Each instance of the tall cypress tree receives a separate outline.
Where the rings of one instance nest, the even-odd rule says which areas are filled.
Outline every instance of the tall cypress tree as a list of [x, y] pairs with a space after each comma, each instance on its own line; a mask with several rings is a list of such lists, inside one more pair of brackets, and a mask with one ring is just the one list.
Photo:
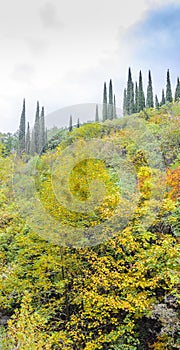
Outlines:
[[114, 93], [114, 97], [113, 110], [113, 119], [116, 119], [117, 118], [116, 105], [116, 98]]
[[40, 114], [39, 107], [39, 101], [37, 101], [37, 106], [35, 119], [34, 130], [34, 135], [35, 151], [37, 153], [39, 153], [40, 149], [40, 117], [39, 112]]
[[133, 113], [134, 111], [134, 85], [132, 79], [131, 70], [129, 66], [128, 74], [128, 78], [126, 94], [126, 102], [127, 114], [129, 115]]
[[45, 126], [45, 122], [44, 107], [42, 107], [40, 118], [40, 150], [43, 150], [44, 146], [45, 148], [46, 141], [46, 137], [45, 133], [46, 135]]
[[167, 73], [167, 77], [166, 92], [166, 101], [168, 102], [172, 102], [172, 91], [171, 87], [170, 76], [169, 69], [168, 69]]
[[45, 137], [45, 141], [47, 142], [45, 142], [47, 145], [48, 141], [48, 130], [46, 126]]
[[81, 127], [80, 126], [80, 121], [78, 117], [77, 122], [77, 128]]
[[19, 152], [21, 155], [24, 151], [25, 153], [25, 98], [23, 101], [23, 107], [20, 120], [19, 133], [18, 137], [19, 139]]
[[112, 119], [111, 120], [113, 119], [113, 93], [112, 80], [110, 80], [109, 87], [109, 96], [108, 111], [108, 119]]
[[72, 123], [72, 115], [70, 115], [69, 124], [69, 132], [71, 132], [73, 128]]
[[180, 99], [180, 85], [179, 76], [177, 79], [177, 83], [175, 91], [175, 101], [179, 101], [177, 100]]
[[104, 83], [103, 98], [103, 115], [102, 117], [103, 121], [107, 120], [107, 115], [108, 117], [107, 112], [107, 93], [106, 82]]
[[165, 103], [165, 96], [164, 89], [162, 89], [162, 99], [160, 105], [161, 106], [163, 106]]
[[134, 112], [137, 113], [139, 112], [139, 96], [138, 85], [136, 81], [135, 86], [135, 101]]
[[160, 109], [158, 108], [160, 107], [157, 95], [155, 95], [155, 105], [156, 109]]
[[132, 81], [131, 87], [131, 91], [130, 106], [130, 114], [134, 113], [135, 108], [134, 103], [134, 84]]
[[146, 107], [148, 108], [152, 108], [154, 107], [153, 96], [152, 80], [151, 76], [151, 72], [149, 69], [148, 78], [148, 83], [147, 92]]
[[27, 155], [28, 154], [30, 154], [30, 128], [29, 123], [28, 121], [26, 136], [26, 140], [25, 145]]
[[139, 106], [138, 110], [139, 109], [138, 111], [140, 111], [144, 109], [145, 105], [145, 98], [143, 88], [142, 74], [140, 70], [139, 77], [139, 100], [138, 98], [139, 102]]
[[131, 107], [131, 103], [132, 87], [132, 80], [131, 69], [129, 66], [128, 73], [128, 79], [127, 83], [126, 96], [126, 101], [127, 113], [128, 115], [132, 113], [130, 113]]
[[96, 103], [96, 109], [95, 118], [95, 122], [99, 122], [99, 115], [98, 106]]
[[36, 152], [35, 139], [35, 131], [33, 127], [31, 135], [30, 149], [30, 153], [33, 154]]
[[124, 116], [127, 115], [127, 91], [125, 87], [124, 91], [123, 102], [123, 114]]

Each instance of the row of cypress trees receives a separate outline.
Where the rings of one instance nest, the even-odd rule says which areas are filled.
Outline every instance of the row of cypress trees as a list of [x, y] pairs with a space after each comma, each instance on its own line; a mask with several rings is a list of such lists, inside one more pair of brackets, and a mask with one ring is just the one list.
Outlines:
[[[104, 82], [103, 99], [103, 105], [102, 116], [102, 120], [104, 121], [108, 119], [110, 119], [111, 120], [116, 118], [117, 117], [116, 110], [116, 102], [115, 93], [113, 96], [113, 91], [112, 80], [110, 80], [109, 85], [109, 97], [108, 99], [107, 93], [107, 89], [106, 82]], [[99, 118], [98, 114], [98, 112], [96, 109], [96, 120], [97, 122]]]
[[[142, 75], [141, 70], [139, 73], [139, 82], [134, 84], [132, 79], [131, 68], [129, 68], [128, 73], [128, 77], [127, 86], [124, 90], [123, 107], [123, 115], [130, 115], [134, 113], [138, 113], [146, 107], [151, 108], [155, 107], [158, 108], [163, 105], [167, 102], [171, 102], [173, 101], [170, 77], [169, 68], [167, 71], [166, 96], [163, 88], [161, 102], [158, 101], [157, 95], [155, 95], [155, 102], [154, 104], [153, 91], [152, 80], [151, 76], [151, 72], [149, 69], [148, 76], [148, 82], [146, 98], [144, 93]], [[23, 101], [23, 107], [20, 121], [19, 132], [19, 142], [18, 149], [20, 154], [24, 153], [31, 154], [39, 153], [45, 146], [47, 142], [47, 130], [45, 129], [44, 108], [43, 106], [40, 114], [39, 102], [37, 101], [36, 113], [34, 126], [30, 132], [30, 126], [28, 121], [26, 132], [25, 104], [25, 98]], [[109, 87], [109, 96], [107, 96], [107, 89], [106, 82], [104, 82], [103, 97], [102, 121], [109, 119], [111, 120], [117, 118], [116, 107], [116, 102], [115, 93], [113, 96], [113, 90], [112, 81], [110, 78]], [[178, 76], [174, 99], [176, 102], [180, 97], [180, 81]], [[99, 116], [98, 105], [96, 105], [95, 121], [99, 123]], [[72, 131], [73, 127], [72, 122], [72, 116], [70, 116], [69, 125], [69, 131]], [[80, 126], [79, 118], [76, 127]]]
[[26, 128], [26, 111], [25, 98], [23, 101], [23, 106], [20, 120], [19, 131], [19, 137], [18, 152], [21, 156], [24, 153], [28, 154], [32, 154], [39, 153], [45, 146], [47, 142], [47, 131], [45, 128], [45, 121], [44, 108], [43, 106], [40, 113], [39, 101], [37, 101], [37, 105], [35, 119], [34, 125], [31, 131], [30, 128], [29, 121], [27, 124], [27, 131]]
[[[173, 100], [169, 68], [167, 71], [166, 94], [165, 93], [164, 89], [162, 89], [162, 95], [161, 102], [158, 101], [157, 95], [155, 95], [155, 102], [154, 104], [153, 90], [151, 72], [149, 69], [148, 76], [148, 81], [146, 99], [144, 93], [142, 75], [141, 70], [139, 73], [139, 82], [134, 84], [132, 79], [131, 68], [129, 68], [128, 73], [128, 77], [127, 86], [124, 90], [123, 103], [123, 115], [130, 115], [133, 113], [137, 113], [144, 109], [145, 107], [150, 108], [154, 107], [158, 108], [163, 105], [167, 102], [172, 102]], [[180, 97], [180, 82], [178, 77], [177, 79], [177, 83], [175, 91], [175, 95], [174, 100], [177, 101]]]
[[77, 124], [75, 125], [73, 125], [73, 122], [72, 115], [70, 115], [69, 121], [69, 125], [68, 129], [70, 133], [73, 129], [73, 127], [79, 128], [80, 126], [80, 121], [79, 117], [77, 120]]
[[[134, 83], [132, 79], [131, 68], [129, 68], [128, 73], [128, 75], [127, 88], [124, 89], [123, 108], [123, 114], [126, 115], [130, 115], [134, 113], [140, 112], [145, 106], [145, 96], [143, 88], [142, 74], [140, 70], [139, 75], [139, 83], [138, 85], [136, 81], [134, 87]], [[151, 72], [149, 70], [147, 91], [146, 106], [149, 107], [154, 107], [153, 96], [152, 80], [151, 76]]]

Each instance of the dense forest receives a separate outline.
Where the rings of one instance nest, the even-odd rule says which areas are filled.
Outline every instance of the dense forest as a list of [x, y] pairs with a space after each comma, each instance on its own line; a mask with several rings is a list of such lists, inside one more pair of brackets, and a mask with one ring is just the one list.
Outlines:
[[44, 107], [40, 113], [38, 102], [34, 126], [31, 132], [29, 124], [25, 126], [25, 100], [20, 120], [19, 132], [14, 135], [1, 134], [0, 153], [0, 311], [0, 348], [7, 350], [48, 350], [52, 349], [91, 350], [101, 349], [106, 350], [147, 350], [180, 349], [179, 296], [179, 265], [180, 205], [180, 87], [178, 78], [174, 99], [172, 95], [169, 71], [167, 73], [166, 93], [162, 89], [162, 99], [160, 103], [156, 95], [154, 104], [152, 81], [150, 70], [146, 99], [144, 96], [141, 71], [139, 75], [139, 84], [133, 82], [129, 68], [127, 87], [124, 92], [124, 117], [118, 118], [116, 112], [116, 100], [110, 79], [108, 100], [106, 82], [103, 93], [103, 113], [100, 119], [97, 105], [93, 122], [73, 127], [71, 116], [69, 122], [69, 128], [47, 132], [45, 126]]

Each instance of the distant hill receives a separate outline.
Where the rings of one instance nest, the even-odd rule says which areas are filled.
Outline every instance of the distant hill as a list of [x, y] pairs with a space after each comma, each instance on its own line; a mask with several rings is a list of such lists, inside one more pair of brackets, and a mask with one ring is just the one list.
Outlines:
[[[71, 114], [72, 116], [73, 121], [73, 125], [77, 125], [77, 120], [79, 117], [80, 123], [82, 123], [95, 120], [95, 116], [96, 104], [94, 103], [86, 103], [84, 104], [79, 104], [65, 107], [57, 110], [51, 113], [46, 116], [46, 124], [48, 129], [49, 129], [56, 126], [57, 128], [65, 127], [69, 125], [69, 120]], [[102, 104], [98, 104], [99, 114], [100, 121], [102, 118]], [[117, 112], [117, 118], [122, 117], [122, 111], [120, 108], [116, 108]]]

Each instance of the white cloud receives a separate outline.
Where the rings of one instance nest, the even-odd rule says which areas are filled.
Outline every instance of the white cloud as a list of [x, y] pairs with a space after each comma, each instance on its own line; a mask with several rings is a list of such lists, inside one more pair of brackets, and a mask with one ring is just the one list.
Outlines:
[[23, 64], [16, 64], [13, 71], [11, 75], [12, 79], [13, 79], [18, 82], [22, 82], [26, 84], [30, 84], [35, 73], [35, 70], [33, 66], [25, 63]]
[[50, 40], [46, 39], [46, 41], [43, 37], [43, 39], [36, 37], [25, 37], [24, 40], [25, 46], [26, 44], [32, 54], [36, 56], [37, 55], [45, 56], [43, 55], [47, 53], [45, 52], [50, 48], [51, 44]]
[[44, 26], [45, 29], [61, 29], [63, 25], [57, 13], [57, 9], [52, 2], [46, 2], [43, 6], [39, 11], [40, 17]]

